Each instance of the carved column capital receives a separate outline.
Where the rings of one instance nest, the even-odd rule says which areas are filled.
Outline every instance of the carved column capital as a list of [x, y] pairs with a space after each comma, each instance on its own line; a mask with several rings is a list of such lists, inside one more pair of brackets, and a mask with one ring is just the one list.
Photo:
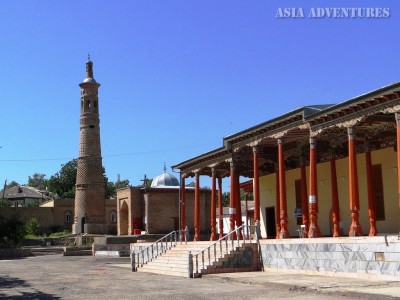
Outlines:
[[396, 112], [395, 115], [396, 123], [399, 127], [400, 125], [400, 112]]
[[315, 137], [310, 137], [310, 147], [311, 149], [315, 149], [316, 145], [316, 142]]
[[354, 139], [355, 133], [355, 131], [354, 127], [350, 126], [352, 127], [347, 127], [348, 137], [350, 139]]

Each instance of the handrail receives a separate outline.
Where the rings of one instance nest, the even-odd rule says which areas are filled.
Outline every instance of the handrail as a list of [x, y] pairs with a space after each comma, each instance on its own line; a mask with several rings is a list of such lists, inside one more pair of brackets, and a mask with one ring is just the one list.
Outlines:
[[[194, 278], [195, 274], [199, 274], [199, 257], [201, 254], [201, 261], [200, 270], [205, 269], [205, 267], [210, 265], [215, 262], [219, 259], [223, 257], [223, 254], [229, 254], [229, 247], [232, 251], [235, 247], [235, 243], [239, 248], [242, 240], [244, 242], [247, 240], [252, 241], [251, 233], [250, 229], [253, 227], [255, 228], [254, 233], [256, 242], [259, 243], [260, 231], [259, 223], [258, 221], [253, 225], [248, 225], [244, 224], [238, 227], [233, 231], [230, 232], [220, 239], [209, 246], [201, 250], [194, 254], [189, 251], [189, 267], [188, 274], [189, 278]], [[219, 243], [219, 251], [217, 251], [217, 246]], [[211, 248], [213, 249], [212, 254], [211, 253]], [[207, 257], [207, 261], [205, 260], [205, 256]], [[216, 254], [219, 252], [219, 255]]]
[[[136, 272], [138, 267], [143, 267], [144, 264], [154, 259], [158, 256], [162, 254], [176, 246], [178, 242], [182, 243], [182, 240], [180, 238], [180, 231], [172, 231], [155, 242], [143, 249], [142, 249], [136, 253], [133, 248], [130, 254], [131, 261], [132, 272]], [[185, 237], [185, 243], [187, 243], [187, 232], [186, 232]], [[189, 231], [187, 229], [183, 231], [185, 231]]]

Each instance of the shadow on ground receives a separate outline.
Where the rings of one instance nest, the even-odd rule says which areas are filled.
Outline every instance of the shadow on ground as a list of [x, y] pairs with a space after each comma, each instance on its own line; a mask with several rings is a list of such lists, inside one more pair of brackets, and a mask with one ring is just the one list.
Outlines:
[[[0, 299], [60, 299], [60, 297], [50, 294], [39, 291], [33, 288], [24, 280], [4, 275], [0, 277]], [[19, 292], [17, 288], [32, 288], [32, 291], [23, 291]]]

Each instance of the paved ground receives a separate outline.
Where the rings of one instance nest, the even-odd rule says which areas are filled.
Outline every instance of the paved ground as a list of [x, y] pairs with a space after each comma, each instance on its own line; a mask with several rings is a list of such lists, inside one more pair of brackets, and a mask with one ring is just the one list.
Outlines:
[[400, 299], [400, 282], [394, 282], [293, 274], [287, 274], [267, 272], [261, 272], [209, 275], [199, 279], [191, 279], [142, 273], [132, 273], [129, 268], [129, 258], [121, 258], [64, 257], [60, 255], [47, 255], [14, 260], [0, 260], [0, 298], [5, 299], [163, 299], [219, 299], [303, 299], [316, 300], [321, 298], [330, 300], [337, 299]]

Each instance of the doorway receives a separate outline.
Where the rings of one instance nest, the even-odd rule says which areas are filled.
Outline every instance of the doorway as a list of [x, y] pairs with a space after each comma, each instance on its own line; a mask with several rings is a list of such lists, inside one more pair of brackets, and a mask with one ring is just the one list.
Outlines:
[[266, 212], [266, 228], [267, 238], [271, 239], [275, 239], [276, 237], [276, 231], [275, 212], [275, 207], [267, 207], [265, 208]]
[[85, 233], [84, 229], [85, 221], [85, 217], [82, 217], [81, 220], [81, 233]]

